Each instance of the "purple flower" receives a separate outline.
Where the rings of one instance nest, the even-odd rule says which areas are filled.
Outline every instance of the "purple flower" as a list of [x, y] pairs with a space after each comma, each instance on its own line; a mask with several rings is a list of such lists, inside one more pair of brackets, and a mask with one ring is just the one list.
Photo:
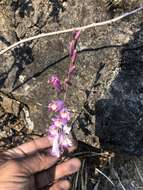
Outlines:
[[52, 75], [50, 79], [49, 78], [48, 83], [52, 85], [52, 87], [53, 87], [59, 92], [61, 92], [62, 88], [60, 80], [57, 75]]
[[71, 59], [71, 62], [74, 63], [75, 63], [77, 56], [77, 51], [78, 50], [74, 49]]
[[58, 130], [56, 126], [55, 125], [51, 125], [50, 127], [49, 125], [48, 132], [48, 136], [52, 138], [56, 136], [58, 134]]
[[51, 155], [55, 156], [60, 157], [60, 155], [64, 152], [65, 148], [66, 150], [67, 148], [72, 146], [72, 140], [68, 137], [70, 136], [70, 132], [71, 128], [65, 125], [63, 128], [64, 129], [58, 130], [58, 128], [53, 125], [49, 127], [48, 132], [48, 136], [52, 143], [52, 146]]
[[73, 39], [69, 44], [69, 53], [70, 57], [72, 57], [74, 49], [75, 49], [75, 41]]
[[66, 149], [72, 146], [73, 145], [71, 140], [67, 135], [62, 132], [58, 134], [53, 138], [52, 137], [53, 144], [51, 154], [54, 156], [60, 157], [60, 156], [64, 151]]
[[74, 53], [74, 50], [76, 50], [76, 45], [78, 38], [79, 40], [80, 34], [80, 30], [76, 30], [78, 31], [74, 31], [73, 34], [73, 39], [69, 44], [69, 53], [70, 57], [72, 57]]
[[67, 120], [60, 117], [60, 116], [56, 116], [58, 117], [52, 118], [53, 124], [54, 125], [58, 128], [61, 128], [61, 130], [63, 126], [67, 124]]
[[79, 39], [81, 33], [80, 30], [76, 30], [78, 31], [75, 31], [74, 38], [76, 41]]
[[64, 102], [61, 100], [55, 100], [57, 101], [51, 101], [53, 102], [49, 103], [48, 107], [50, 112], [51, 111], [57, 112], [63, 109], [64, 107]]
[[59, 134], [57, 134], [53, 139], [53, 144], [51, 154], [54, 156], [60, 157], [61, 152], [60, 149], [59, 136]]
[[73, 145], [72, 139], [71, 136], [71, 131], [72, 127], [68, 125], [71, 118], [71, 114], [69, 110], [64, 106], [64, 102], [66, 98], [66, 95], [68, 88], [69, 85], [72, 85], [71, 81], [72, 75], [73, 75], [76, 68], [76, 64], [77, 52], [76, 48], [77, 42], [80, 36], [80, 30], [75, 30], [73, 33], [72, 39], [69, 45], [70, 64], [69, 66], [67, 79], [66, 77], [63, 83], [63, 89], [61, 83], [61, 82], [57, 75], [53, 75], [48, 82], [56, 89], [58, 93], [64, 91], [64, 101], [61, 100], [51, 101], [48, 106], [50, 112], [51, 111], [56, 112], [56, 116], [53, 118], [52, 119], [52, 125], [49, 127], [48, 132], [48, 136], [50, 139], [53, 145], [51, 150], [51, 154], [55, 156], [60, 157], [64, 150]]
[[61, 150], [63, 150], [63, 151], [68, 148], [72, 146], [73, 145], [71, 139], [69, 139], [69, 137], [63, 133], [60, 134], [60, 137], [59, 141], [60, 139]]
[[64, 133], [69, 135], [71, 130], [71, 127], [70, 127], [66, 125], [63, 126], [63, 131]]
[[60, 112], [59, 114], [62, 119], [69, 121], [71, 117], [71, 113], [69, 112], [67, 108], [63, 108]]

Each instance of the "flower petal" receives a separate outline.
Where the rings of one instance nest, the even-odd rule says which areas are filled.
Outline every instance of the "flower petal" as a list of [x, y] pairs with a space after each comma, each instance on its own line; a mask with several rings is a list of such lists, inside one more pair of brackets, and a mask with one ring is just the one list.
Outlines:
[[67, 125], [64, 125], [63, 128], [63, 132], [66, 134], [70, 134], [71, 129], [72, 128], [67, 126]]
[[56, 116], [58, 117], [52, 118], [53, 124], [54, 125], [57, 127], [62, 129], [65, 124], [67, 124], [67, 120], [60, 117], [60, 116]]
[[58, 134], [58, 129], [55, 125], [51, 125], [50, 127], [49, 125], [48, 132], [48, 136], [52, 138], [53, 137], [57, 136]]
[[67, 108], [63, 108], [60, 112], [60, 116], [61, 118], [67, 120], [68, 122], [71, 118], [71, 114], [68, 110]]
[[53, 102], [49, 103], [48, 107], [50, 112], [51, 111], [57, 112], [64, 108], [64, 101], [60, 100], [55, 100], [57, 101], [51, 101]]
[[49, 78], [48, 83], [52, 85], [52, 87], [54, 87], [59, 93], [62, 89], [62, 88], [60, 80], [57, 75], [52, 75], [50, 79]]
[[52, 151], [51, 152], [53, 156], [61, 157], [60, 156], [60, 148], [59, 139], [59, 135], [58, 135], [54, 138], [53, 142]]
[[77, 56], [77, 51], [78, 50], [74, 49], [71, 59], [72, 63], [75, 63]]
[[73, 38], [76, 40], [78, 40], [80, 36], [80, 32], [81, 34], [80, 30], [75, 30], [73, 33]]
[[61, 134], [60, 137], [60, 144], [63, 150], [66, 148], [71, 147], [72, 146], [72, 142], [68, 137], [67, 135], [63, 134]]
[[74, 49], [75, 49], [75, 41], [73, 39], [69, 44], [69, 53], [70, 57], [72, 57]]

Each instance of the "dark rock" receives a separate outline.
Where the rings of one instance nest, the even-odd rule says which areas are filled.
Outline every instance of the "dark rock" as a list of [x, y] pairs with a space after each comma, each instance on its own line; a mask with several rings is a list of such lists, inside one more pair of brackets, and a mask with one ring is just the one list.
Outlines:
[[138, 102], [133, 102], [129, 100], [125, 102], [117, 102], [120, 104], [115, 104], [110, 100], [102, 100], [104, 101], [99, 101], [97, 104], [96, 125], [96, 133], [98, 137], [99, 135], [101, 145], [104, 149], [108, 149], [113, 150], [117, 152], [126, 152], [126, 153], [142, 155], [143, 153], [143, 122], [143, 106]]
[[99, 100], [96, 105], [96, 134], [100, 137], [100, 141], [103, 148], [113, 150], [117, 152], [124, 152], [132, 154], [143, 155], [143, 92], [142, 94], [143, 84], [142, 80], [143, 74], [143, 55], [141, 46], [140, 41], [142, 38], [143, 31], [141, 26], [141, 30], [134, 34], [134, 39], [130, 41], [126, 48], [121, 51], [121, 59], [120, 70], [117, 76], [113, 81], [108, 92], [103, 100]]

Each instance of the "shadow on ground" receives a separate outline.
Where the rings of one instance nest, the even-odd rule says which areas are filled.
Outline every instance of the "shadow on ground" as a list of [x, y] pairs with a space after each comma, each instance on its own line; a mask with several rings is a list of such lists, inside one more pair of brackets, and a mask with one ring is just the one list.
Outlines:
[[[96, 103], [96, 135], [98, 135], [100, 139], [101, 147], [105, 150], [111, 150], [115, 152], [120, 154], [120, 157], [116, 163], [119, 163], [115, 166], [118, 172], [121, 181], [120, 182], [111, 167], [109, 167], [111, 178], [113, 178], [117, 185], [113, 188], [109, 186], [109, 182], [103, 180], [104, 181], [104, 185], [99, 186], [99, 189], [121, 189], [125, 188], [127, 190], [136, 189], [143, 184], [138, 178], [135, 171], [135, 166], [133, 163], [134, 158], [133, 155], [137, 155], [139, 156], [143, 155], [143, 50], [141, 46], [143, 38], [143, 24], [141, 24], [140, 29], [137, 33], [134, 34], [133, 39], [127, 45], [128, 49], [124, 47], [121, 51], [121, 59], [120, 70], [117, 76], [111, 85], [109, 90], [105, 96], [105, 98], [100, 100]], [[127, 155], [123, 154], [127, 152]], [[132, 183], [134, 179], [135, 183]], [[139, 159], [142, 157], [138, 157]], [[123, 182], [123, 188], [122, 186]]]
[[[32, 50], [29, 45], [30, 44], [25, 44], [18, 47], [17, 47], [12, 51], [12, 55], [14, 58], [14, 62], [8, 71], [6, 72], [1, 73], [0, 78], [0, 88], [5, 87], [6, 83], [10, 83], [7, 81], [10, 81], [11, 87], [9, 88], [13, 89], [17, 83], [19, 79], [19, 77], [23, 72], [25, 69], [27, 65], [32, 64], [33, 60]], [[0, 41], [1, 41], [5, 44], [9, 46], [10, 44], [4, 37], [0, 36]]]

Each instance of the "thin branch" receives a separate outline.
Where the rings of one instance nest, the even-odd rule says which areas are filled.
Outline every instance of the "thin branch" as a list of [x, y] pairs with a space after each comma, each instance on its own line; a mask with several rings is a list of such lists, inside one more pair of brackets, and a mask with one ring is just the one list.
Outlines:
[[105, 174], [103, 172], [97, 168], [96, 167], [96, 171], [103, 175], [114, 187], [115, 185], [111, 179]]
[[45, 37], [50, 36], [66, 33], [73, 32], [75, 30], [79, 30], [83, 31], [89, 28], [100, 26], [107, 25], [115, 22], [131, 15], [136, 13], [141, 10], [143, 10], [143, 6], [140, 7], [130, 12], [128, 12], [118, 17], [102, 22], [94, 23], [84, 26], [71, 28], [69, 29], [57, 31], [54, 32], [44, 33], [31, 37], [24, 39], [21, 40], [15, 43], [0, 51], [0, 55], [1, 55], [13, 48], [23, 43], [37, 39]]
[[112, 171], [113, 169], [114, 173], [118, 180], [120, 185], [121, 186], [123, 190], [126, 190], [120, 179], [119, 175], [118, 174], [112, 166]]
[[142, 183], [143, 185], [143, 176], [142, 176], [140, 171], [135, 161], [133, 161], [137, 172]]
[[100, 183], [100, 180], [98, 180], [98, 181], [95, 185], [93, 190], [98, 190], [98, 187]]
[[111, 172], [114, 173], [115, 177], [118, 179], [119, 183], [123, 190], [126, 190], [120, 179], [120, 178], [117, 172], [114, 168], [113, 166], [113, 162], [110, 162], [113, 160], [109, 159], [109, 164]]

